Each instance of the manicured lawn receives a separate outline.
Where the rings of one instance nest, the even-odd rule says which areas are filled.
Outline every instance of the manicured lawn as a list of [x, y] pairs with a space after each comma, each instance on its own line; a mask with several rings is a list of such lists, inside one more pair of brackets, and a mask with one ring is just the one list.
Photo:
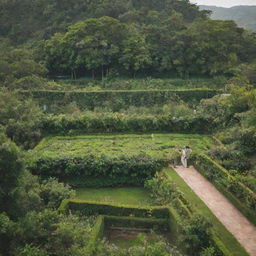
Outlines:
[[146, 206], [151, 205], [151, 202], [149, 194], [147, 190], [143, 188], [131, 187], [127, 187], [123, 188], [99, 188], [95, 189], [93, 188], [89, 188], [77, 189], [76, 192], [76, 199], [87, 200], [89, 201], [108, 202], [123, 204], [127, 205]]
[[105, 155], [109, 157], [117, 157], [122, 155], [131, 156], [142, 154], [146, 154], [153, 156], [167, 158], [172, 153], [174, 149], [181, 149], [183, 146], [188, 145], [195, 151], [203, 151], [209, 149], [214, 143], [210, 137], [205, 135], [189, 134], [124, 134], [122, 135], [118, 134], [116, 135], [96, 135], [65, 137], [58, 136], [54, 137], [48, 137], [42, 140], [42, 142], [32, 151], [30, 155], [37, 158], [40, 157], [50, 157], [54, 158], [57, 157], [62, 158], [68, 156], [77, 156], [82, 157], [85, 155], [91, 154], [100, 156]]
[[198, 213], [204, 216], [212, 225], [212, 232], [216, 234], [216, 235], [223, 243], [229, 250], [232, 256], [246, 256], [248, 255], [244, 248], [243, 248], [235, 238], [222, 224], [204, 203], [191, 189], [183, 180], [173, 169], [169, 168], [168, 167], [165, 171], [169, 179], [175, 182], [183, 193], [184, 193], [184, 196], [191, 205], [194, 210]]

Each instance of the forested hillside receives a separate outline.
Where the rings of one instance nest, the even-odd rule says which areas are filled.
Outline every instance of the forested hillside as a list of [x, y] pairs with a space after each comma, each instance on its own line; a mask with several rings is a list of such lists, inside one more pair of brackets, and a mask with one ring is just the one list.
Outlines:
[[256, 6], [237, 6], [229, 8], [227, 8], [212, 6], [201, 5], [199, 6], [201, 10], [211, 10], [212, 12], [211, 17], [212, 19], [221, 20], [233, 20], [241, 27], [243, 27], [249, 30], [256, 31]]
[[[132, 76], [139, 74], [154, 76], [161, 74], [166, 74], [183, 77], [202, 75], [212, 76], [222, 74], [229, 74], [235, 66], [242, 62], [250, 62], [255, 54], [255, 35], [246, 32], [231, 21], [215, 21], [208, 19], [208, 11], [199, 11], [198, 7], [186, 1], [177, 1], [161, 0], [156, 3], [150, 0], [146, 1], [134, 1], [111, 0], [87, 2], [57, 1], [7, 1], [1, 0], [0, 5], [0, 22], [1, 26], [0, 33], [5, 39], [1, 41], [1, 65], [5, 66], [0, 69], [4, 80], [10, 71], [15, 78], [26, 76], [31, 84], [40, 82], [36, 77], [30, 78], [31, 68], [34, 75], [40, 76], [47, 73], [43, 68], [47, 68], [49, 75], [70, 75], [74, 77], [85, 75], [94, 76], [104, 76], [117, 73]], [[19, 48], [19, 56], [26, 56], [20, 61], [13, 47]], [[32, 64], [33, 60], [37, 61], [37, 65]], [[33, 58], [31, 53], [26, 51], [33, 51]], [[40, 69], [40, 64], [45, 65]]]
[[[229, 202], [254, 231], [256, 221], [256, 88], [256, 33], [240, 27], [234, 21], [212, 20], [209, 12], [185, 0], [0, 0], [0, 256], [231, 256], [247, 256], [256, 249], [251, 237], [241, 240], [211, 211], [175, 170], [181, 163], [181, 159], [188, 161], [188, 165], [183, 162], [184, 171], [192, 164]], [[234, 228], [242, 224], [229, 221]], [[246, 247], [248, 242], [252, 244], [251, 248]], [[211, 196], [208, 190], [204, 194]]]

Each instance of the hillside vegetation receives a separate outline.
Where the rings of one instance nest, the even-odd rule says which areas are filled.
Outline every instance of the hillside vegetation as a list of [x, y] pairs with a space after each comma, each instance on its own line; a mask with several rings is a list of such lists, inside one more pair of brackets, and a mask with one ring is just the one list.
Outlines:
[[211, 17], [212, 19], [221, 20], [233, 20], [240, 26], [249, 30], [256, 31], [256, 6], [237, 6], [229, 8], [218, 7], [214, 6], [201, 5], [199, 6], [201, 10], [208, 10], [212, 11]]
[[208, 11], [203, 11], [187, 0], [0, 0], [0, 256], [194, 256], [249, 256], [244, 248], [169, 166], [180, 164], [181, 150], [186, 144], [193, 149], [189, 164], [194, 164], [252, 223], [256, 223], [256, 166], [255, 162], [256, 156], [256, 34], [238, 26], [234, 21], [212, 20]]

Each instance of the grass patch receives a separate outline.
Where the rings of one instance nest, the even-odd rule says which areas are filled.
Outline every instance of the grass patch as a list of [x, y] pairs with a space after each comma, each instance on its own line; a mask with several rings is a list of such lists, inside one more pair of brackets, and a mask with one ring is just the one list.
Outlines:
[[96, 135], [63, 137], [59, 136], [53, 137], [48, 137], [42, 140], [42, 142], [31, 152], [30, 156], [41, 157], [50, 157], [54, 158], [56, 157], [63, 158], [67, 156], [71, 156], [82, 157], [86, 155], [91, 154], [98, 156], [105, 155], [109, 157], [117, 157], [122, 155], [129, 156], [133, 156], [141, 154], [146, 154], [153, 156], [167, 158], [173, 151], [175, 147], [180, 148], [185, 145], [189, 145], [194, 151], [204, 151], [210, 148], [214, 143], [212, 139], [207, 135], [185, 134], [128, 134], [122, 135], [118, 134], [116, 135]]
[[165, 171], [169, 179], [175, 182], [183, 193], [184, 193], [184, 197], [189, 201], [193, 209], [194, 209], [200, 214], [204, 216], [212, 225], [212, 231], [226, 247], [230, 252], [232, 256], [244, 256], [248, 255], [244, 248], [243, 248], [235, 238], [222, 224], [210, 210], [204, 203], [192, 190], [174, 170], [170, 168], [166, 168]]
[[131, 187], [127, 187], [125, 188], [103, 188], [95, 189], [85, 188], [77, 189], [76, 192], [76, 197], [74, 198], [81, 200], [85, 200], [85, 201], [89, 200], [97, 202], [106, 202], [113, 203], [130, 205], [139, 206], [148, 206], [152, 205], [152, 202], [150, 198], [149, 194], [146, 189], [142, 188]]

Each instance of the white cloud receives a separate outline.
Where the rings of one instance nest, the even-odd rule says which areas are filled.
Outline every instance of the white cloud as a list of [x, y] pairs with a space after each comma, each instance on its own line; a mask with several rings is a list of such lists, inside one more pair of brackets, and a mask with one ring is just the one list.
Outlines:
[[192, 3], [195, 3], [201, 5], [214, 5], [224, 7], [230, 7], [240, 5], [256, 5], [256, 0], [225, 0], [227, 1], [219, 0], [191, 0]]

